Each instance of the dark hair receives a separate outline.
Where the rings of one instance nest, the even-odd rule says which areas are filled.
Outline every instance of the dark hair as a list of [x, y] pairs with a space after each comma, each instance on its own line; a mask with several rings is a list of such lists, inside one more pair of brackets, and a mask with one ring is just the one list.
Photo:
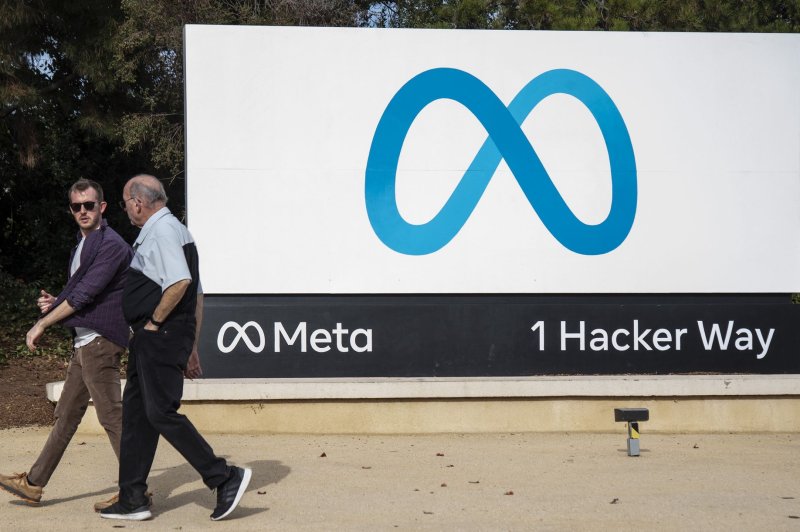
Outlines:
[[81, 178], [73, 184], [70, 188], [68, 192], [68, 200], [72, 201], [71, 200], [71, 196], [73, 192], [82, 192], [88, 190], [86, 189], [92, 188], [96, 190], [98, 202], [104, 202], [104, 197], [103, 190], [100, 184], [92, 180]]

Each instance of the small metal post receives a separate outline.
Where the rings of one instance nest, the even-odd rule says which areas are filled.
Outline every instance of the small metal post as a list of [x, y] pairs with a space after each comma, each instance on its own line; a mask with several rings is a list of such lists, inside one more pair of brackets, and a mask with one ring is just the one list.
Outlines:
[[615, 408], [614, 412], [615, 422], [626, 422], [628, 434], [627, 443], [627, 452], [628, 456], [640, 456], [640, 444], [639, 421], [649, 421], [649, 410], [646, 408]]
[[629, 422], [627, 425], [628, 429], [627, 450], [628, 456], [640, 456], [639, 433], [639, 429], [638, 422]]

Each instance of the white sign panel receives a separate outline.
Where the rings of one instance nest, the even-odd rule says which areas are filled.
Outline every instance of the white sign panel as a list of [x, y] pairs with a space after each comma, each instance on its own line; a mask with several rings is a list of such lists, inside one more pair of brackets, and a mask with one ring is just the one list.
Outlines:
[[418, 30], [186, 26], [187, 198], [189, 224], [201, 252], [204, 289], [216, 294], [371, 293], [783, 293], [800, 291], [800, 35]]

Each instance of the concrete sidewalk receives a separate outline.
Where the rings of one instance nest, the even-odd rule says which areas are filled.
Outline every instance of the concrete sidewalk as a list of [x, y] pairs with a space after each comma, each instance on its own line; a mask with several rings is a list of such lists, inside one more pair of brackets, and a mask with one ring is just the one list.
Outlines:
[[[208, 520], [215, 500], [193, 471], [163, 439], [149, 481], [154, 494], [153, 520], [139, 523], [104, 521], [91, 510], [92, 503], [114, 494], [117, 464], [104, 436], [77, 434], [45, 492], [41, 506], [33, 508], [0, 491], [0, 530], [111, 530], [115, 528], [146, 530], [628, 530], [800, 530], [800, 434], [751, 434], [653, 435], [643, 426], [641, 457], [626, 457], [624, 425], [614, 434], [544, 434], [538, 433], [402, 436], [206, 435], [217, 452], [254, 469], [253, 482], [231, 520], [215, 523]], [[46, 439], [48, 428], [0, 430], [0, 472], [28, 470]]]

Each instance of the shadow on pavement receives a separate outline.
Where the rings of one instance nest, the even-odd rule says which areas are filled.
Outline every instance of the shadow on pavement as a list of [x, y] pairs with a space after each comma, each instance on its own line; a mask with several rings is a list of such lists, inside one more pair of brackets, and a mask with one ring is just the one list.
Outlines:
[[[189, 504], [197, 504], [211, 512], [215, 506], [216, 500], [214, 493], [204, 486], [195, 490], [171, 495], [182, 486], [196, 481], [200, 478], [197, 473], [187, 462], [176, 467], [156, 470], [157, 475], [150, 477], [148, 485], [154, 494], [153, 513], [159, 515]], [[242, 517], [259, 513], [265, 510], [246, 508], [247, 498], [256, 495], [259, 490], [263, 490], [269, 485], [278, 483], [290, 473], [291, 469], [277, 460], [258, 460], [244, 464], [253, 470], [252, 478], [242, 502], [243, 506], [237, 509], [236, 516]]]

